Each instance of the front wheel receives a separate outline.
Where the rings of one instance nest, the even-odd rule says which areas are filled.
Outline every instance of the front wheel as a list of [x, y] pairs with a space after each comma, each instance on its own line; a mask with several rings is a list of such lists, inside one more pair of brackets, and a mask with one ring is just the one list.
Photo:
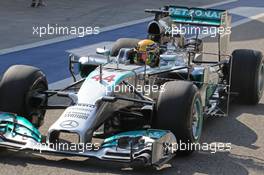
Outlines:
[[154, 126], [159, 129], [170, 130], [176, 137], [178, 145], [178, 152], [184, 155], [187, 155], [191, 153], [195, 150], [195, 143], [198, 143], [202, 134], [203, 118], [202, 104], [201, 97], [197, 89], [197, 87], [190, 82], [184, 81], [173, 81], [165, 83], [163, 91], [160, 94], [157, 103], [157, 108], [156, 115], [154, 119]]
[[37, 100], [33, 100], [32, 96], [38, 94], [40, 92], [47, 91], [48, 87], [47, 81], [45, 75], [37, 68], [31, 66], [23, 65], [14, 65], [9, 68], [4, 74], [0, 83], [0, 111], [14, 113], [18, 115], [26, 118], [33, 124], [37, 127], [41, 126], [43, 122], [45, 113], [44, 109], [38, 109], [39, 103], [46, 105], [48, 100], [45, 98], [41, 101]]

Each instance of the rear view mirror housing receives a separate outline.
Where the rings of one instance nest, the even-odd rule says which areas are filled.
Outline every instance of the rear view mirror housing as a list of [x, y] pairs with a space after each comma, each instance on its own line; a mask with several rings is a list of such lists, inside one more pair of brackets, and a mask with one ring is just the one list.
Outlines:
[[102, 48], [97, 48], [96, 51], [96, 53], [102, 55], [106, 56], [110, 56], [110, 52], [112, 52], [108, 49]]

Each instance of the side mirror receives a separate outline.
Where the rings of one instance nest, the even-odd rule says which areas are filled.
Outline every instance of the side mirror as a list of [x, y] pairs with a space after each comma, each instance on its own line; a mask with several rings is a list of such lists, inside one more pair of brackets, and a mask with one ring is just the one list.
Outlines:
[[109, 49], [101, 48], [97, 48], [96, 51], [96, 53], [101, 55], [108, 56], [110, 55], [110, 50]]

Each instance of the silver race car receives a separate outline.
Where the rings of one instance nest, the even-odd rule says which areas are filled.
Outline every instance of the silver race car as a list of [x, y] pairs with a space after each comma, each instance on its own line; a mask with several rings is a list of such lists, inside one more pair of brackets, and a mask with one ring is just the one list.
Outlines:
[[[208, 9], [167, 6], [158, 10], [152, 9], [145, 11], [155, 14], [155, 19], [148, 24], [148, 38], [143, 40], [123, 38], [116, 41], [111, 50], [97, 48], [97, 54], [79, 57], [71, 54], [69, 58], [69, 70], [75, 82], [64, 88], [55, 90], [48, 89], [48, 84], [44, 73], [37, 68], [25, 65], [15, 65], [10, 67], [2, 77], [0, 85], [0, 134], [0, 146], [21, 151], [31, 151], [75, 156], [94, 157], [102, 160], [123, 162], [133, 164], [160, 166], [169, 160], [176, 154], [188, 155], [197, 149], [197, 145], [201, 137], [204, 118], [209, 116], [227, 116], [230, 102], [236, 102], [256, 105], [262, 96], [264, 80], [264, 66], [262, 54], [258, 51], [241, 49], [233, 51], [229, 56], [227, 51], [230, 33], [218, 34], [218, 50], [216, 54], [203, 52], [203, 42], [199, 36], [185, 36], [173, 33], [173, 29], [180, 25], [191, 26], [225, 28], [230, 27], [231, 17], [225, 10]], [[43, 124], [45, 113], [49, 109], [65, 109], [56, 122], [51, 125], [47, 133], [41, 134], [38, 129]], [[70, 134], [77, 139], [66, 141], [61, 137], [65, 133]], [[50, 103], [50, 99], [60, 99], [65, 99], [62, 104], [56, 105]], [[81, 79], [76, 80], [75, 65], [77, 64]], [[209, 56], [217, 56], [216, 60], [208, 59]], [[184, 149], [180, 149], [181, 144], [189, 145]], [[93, 142], [95, 138], [100, 139], [100, 143]]]

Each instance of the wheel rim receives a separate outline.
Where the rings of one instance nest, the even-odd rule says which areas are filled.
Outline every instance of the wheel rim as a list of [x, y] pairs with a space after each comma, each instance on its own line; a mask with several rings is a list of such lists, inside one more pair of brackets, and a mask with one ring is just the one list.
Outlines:
[[193, 138], [194, 136], [195, 140], [198, 140], [200, 137], [202, 129], [203, 118], [201, 106], [201, 100], [200, 102], [199, 98], [196, 98], [194, 103], [192, 115], [192, 128]]
[[264, 82], [264, 64], [262, 63], [259, 73], [259, 77], [258, 86], [259, 94], [261, 94], [263, 90]]
[[[31, 92], [27, 94], [26, 103], [27, 109], [29, 113], [30, 111], [30, 116], [33, 112], [34, 113], [42, 116], [38, 116], [40, 117], [38, 121], [35, 121], [38, 123], [33, 123], [31, 118], [31, 121], [34, 125], [38, 127], [41, 126], [43, 121], [46, 110], [44, 109], [39, 109], [32, 106], [31, 107], [30, 101], [30, 97], [33, 95], [39, 94], [39, 93], [44, 91], [48, 89], [47, 88], [45, 84], [43, 83], [36, 83], [35, 86], [34, 85], [30, 91]], [[47, 103], [47, 102], [48, 101], [44, 102]]]

